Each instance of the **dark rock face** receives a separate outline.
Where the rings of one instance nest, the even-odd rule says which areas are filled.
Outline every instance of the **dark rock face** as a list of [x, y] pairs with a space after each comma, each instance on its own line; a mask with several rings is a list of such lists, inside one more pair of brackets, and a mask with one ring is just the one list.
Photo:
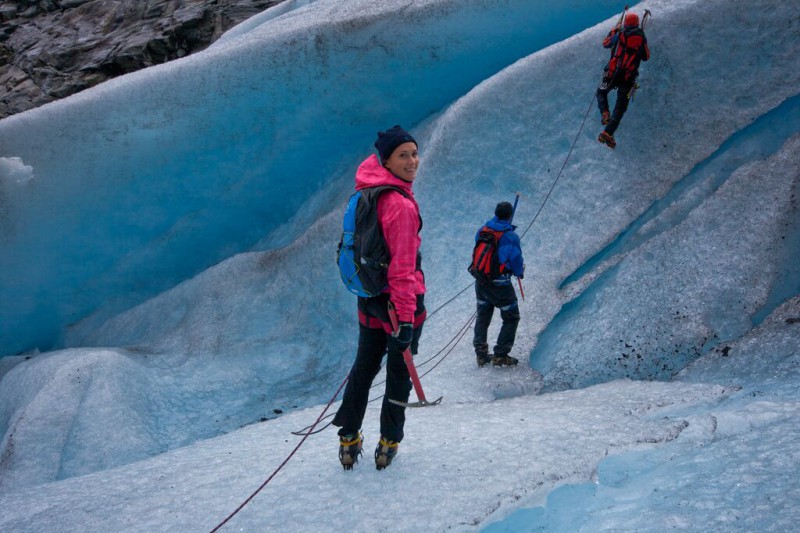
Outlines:
[[0, 119], [75, 93], [116, 76], [181, 57], [205, 48], [227, 30], [242, 21], [285, 0], [0, 0]]

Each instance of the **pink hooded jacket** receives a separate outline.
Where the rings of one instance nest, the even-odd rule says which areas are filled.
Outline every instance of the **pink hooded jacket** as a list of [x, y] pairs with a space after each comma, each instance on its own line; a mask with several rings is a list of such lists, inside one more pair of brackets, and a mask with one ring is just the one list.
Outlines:
[[390, 300], [394, 304], [400, 322], [414, 322], [414, 315], [416, 308], [416, 295], [425, 293], [424, 277], [422, 272], [416, 269], [417, 256], [421, 241], [419, 234], [421, 223], [419, 208], [413, 196], [412, 184], [397, 177], [381, 165], [377, 156], [373, 155], [361, 163], [356, 173], [355, 184], [356, 190], [385, 185], [391, 185], [407, 192], [408, 198], [395, 191], [387, 191], [378, 197], [378, 220], [391, 258], [388, 271], [388, 288], [384, 291], [390, 293]]

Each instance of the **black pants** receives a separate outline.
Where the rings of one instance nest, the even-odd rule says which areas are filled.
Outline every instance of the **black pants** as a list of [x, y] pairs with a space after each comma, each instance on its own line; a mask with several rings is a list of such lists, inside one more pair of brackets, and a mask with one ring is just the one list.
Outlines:
[[628, 97], [635, 81], [626, 81], [616, 82], [605, 79], [605, 77], [597, 89], [596, 94], [598, 106], [601, 112], [609, 110], [608, 95], [610, 91], [617, 89], [617, 96], [613, 113], [611, 115], [609, 122], [605, 127], [605, 131], [612, 136], [620, 124], [622, 118], [628, 107], [629, 101]]
[[[361, 429], [373, 380], [380, 370], [383, 357], [387, 353], [385, 391], [382, 404], [380, 419], [380, 430], [382, 437], [399, 443], [404, 437], [405, 408], [387, 401], [391, 399], [407, 403], [412, 386], [409, 373], [402, 355], [392, 336], [382, 329], [372, 328], [359, 324], [359, 334], [358, 349], [340, 407], [332, 423], [340, 428], [338, 435], [352, 435]], [[421, 322], [415, 329], [411, 349], [412, 353], [416, 353], [422, 330]], [[424, 305], [421, 294], [418, 298], [417, 316], [424, 313]]]
[[487, 333], [495, 308], [499, 308], [503, 323], [497, 339], [497, 343], [494, 348], [494, 356], [504, 356], [509, 354], [514, 344], [517, 327], [520, 320], [520, 316], [517, 297], [512, 284], [501, 285], [485, 284], [476, 283], [477, 315], [474, 328], [473, 344], [477, 355], [488, 355]]

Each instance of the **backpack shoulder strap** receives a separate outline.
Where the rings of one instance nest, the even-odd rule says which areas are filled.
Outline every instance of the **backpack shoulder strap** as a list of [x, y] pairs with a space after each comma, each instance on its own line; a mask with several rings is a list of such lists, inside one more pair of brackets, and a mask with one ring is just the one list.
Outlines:
[[360, 189], [361, 195], [365, 202], [364, 209], [377, 213], [378, 199], [386, 191], [393, 190], [401, 194], [406, 198], [410, 198], [409, 194], [401, 188], [390, 185], [382, 185], [380, 186], [371, 187]]
[[481, 231], [487, 232], [492, 234], [493, 235], [498, 239], [505, 233], [505, 230], [498, 230], [492, 229], [487, 226], [484, 226]]
[[391, 185], [380, 185], [373, 187], [368, 187], [360, 190], [365, 198], [371, 201], [377, 199], [377, 197], [388, 190], [393, 190], [398, 192], [404, 196], [404, 197], [409, 198], [410, 196], [406, 191], [398, 187]]
[[[408, 192], [399, 187], [392, 185], [380, 185], [378, 186], [365, 188], [360, 190], [366, 202], [374, 206], [375, 211], [377, 212], [377, 200], [380, 195], [389, 190], [393, 190], [404, 196], [405, 198], [412, 199], [412, 202], [416, 203]], [[423, 221], [420, 213], [418, 213], [419, 217], [420, 230], [422, 229]]]

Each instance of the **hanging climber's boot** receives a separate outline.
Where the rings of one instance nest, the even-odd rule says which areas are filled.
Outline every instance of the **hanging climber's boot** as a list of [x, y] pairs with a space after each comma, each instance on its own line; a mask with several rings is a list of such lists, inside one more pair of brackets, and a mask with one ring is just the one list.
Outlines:
[[598, 137], [598, 141], [603, 144], [606, 144], [609, 148], [614, 149], [616, 146], [616, 142], [613, 136], [605, 131], [602, 131]]

